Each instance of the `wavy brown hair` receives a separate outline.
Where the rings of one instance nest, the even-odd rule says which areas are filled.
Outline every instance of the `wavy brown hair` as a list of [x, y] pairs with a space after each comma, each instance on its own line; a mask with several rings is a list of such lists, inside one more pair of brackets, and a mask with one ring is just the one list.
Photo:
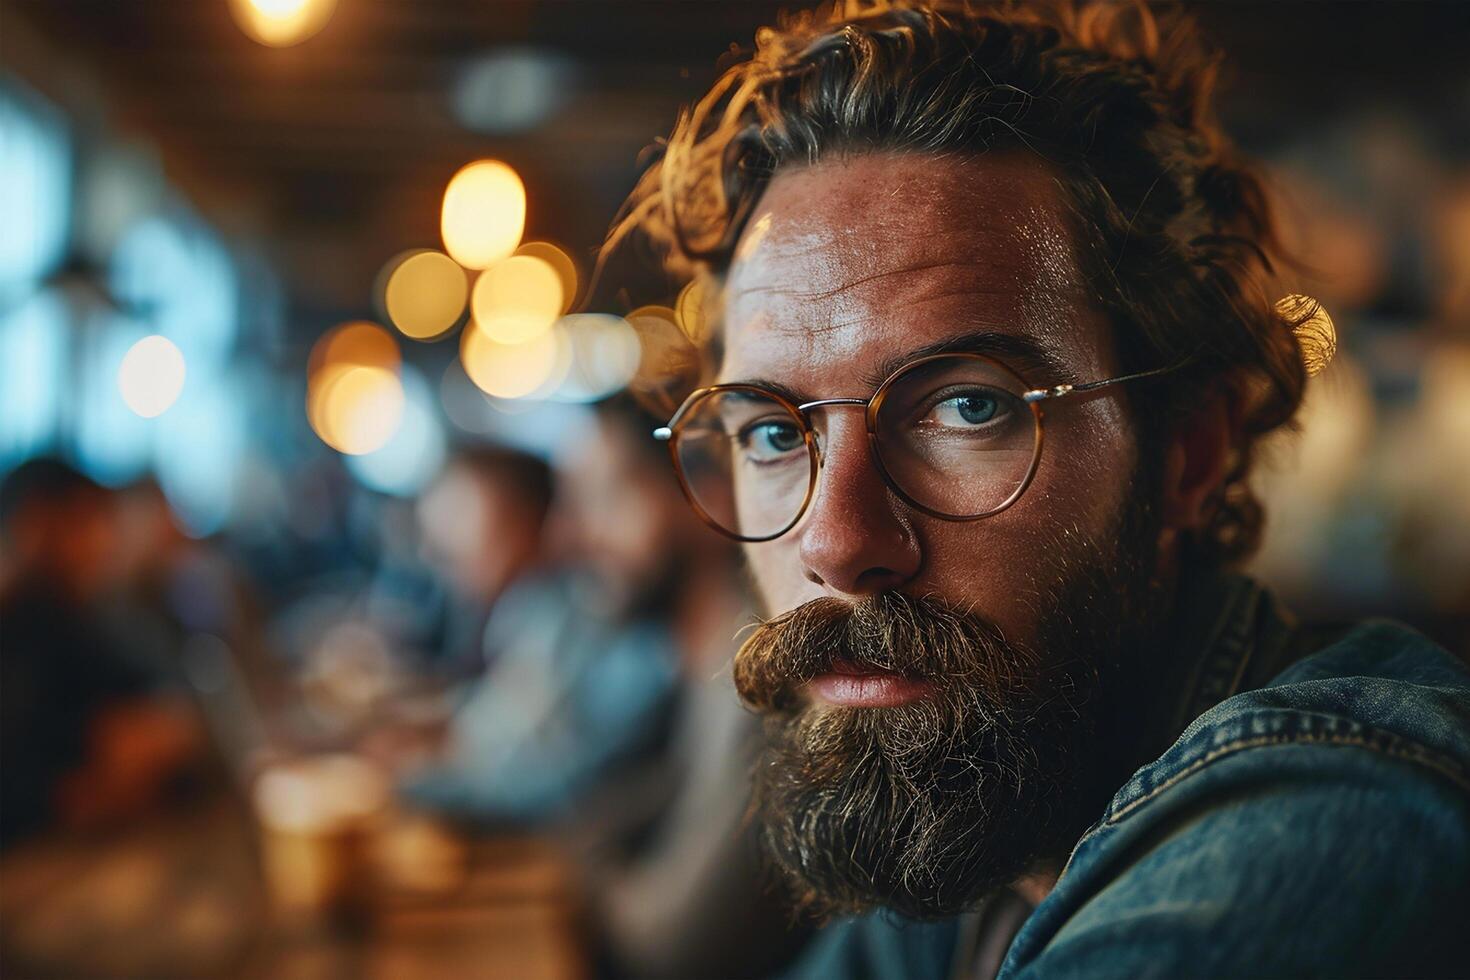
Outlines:
[[1317, 321], [1315, 303], [1282, 304], [1278, 270], [1286, 262], [1259, 174], [1233, 148], [1212, 112], [1219, 61], [1189, 19], [1176, 11], [1157, 14], [1141, 3], [841, 0], [817, 11], [795, 13], [757, 33], [755, 49], [727, 69], [704, 98], [686, 111], [625, 205], [606, 244], [610, 250], [631, 235], [649, 240], [675, 275], [723, 274], [745, 223], [774, 173], [784, 166], [814, 163], [826, 154], [877, 151], [957, 153], [1015, 150], [1035, 154], [1055, 171], [1097, 304], [1110, 315], [1124, 372], [1182, 363], [1184, 367], [1130, 393], [1145, 443], [1153, 446], [1210, 391], [1227, 396], [1242, 434], [1201, 545], [1211, 559], [1229, 562], [1250, 554], [1259, 539], [1263, 513], [1246, 481], [1259, 437], [1290, 422], [1300, 404], [1306, 377], [1305, 361], [1331, 340], [1308, 332]]

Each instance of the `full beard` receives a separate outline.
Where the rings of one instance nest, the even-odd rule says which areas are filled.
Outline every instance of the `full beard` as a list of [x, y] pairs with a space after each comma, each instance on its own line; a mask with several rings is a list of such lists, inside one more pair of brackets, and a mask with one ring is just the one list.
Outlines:
[[[1153, 526], [1144, 507], [1135, 504], [1120, 520], [1112, 549], [1087, 546], [1068, 563], [1067, 580], [1032, 595], [1042, 625], [1034, 646], [1010, 642], [994, 625], [936, 598], [890, 593], [854, 602], [824, 597], [758, 626], [736, 655], [736, 685], [746, 703], [766, 714], [767, 747], [755, 774], [755, 801], [766, 851], [790, 878], [808, 906], [818, 912], [852, 914], [883, 906], [917, 919], [955, 915], [1047, 859], [1061, 858], [1095, 818], [1127, 772], [1136, 725], [1120, 711], [1119, 691], [1136, 687], [1152, 609]], [[811, 703], [803, 688], [838, 661], [929, 682], [932, 694], [897, 706], [853, 708]]]

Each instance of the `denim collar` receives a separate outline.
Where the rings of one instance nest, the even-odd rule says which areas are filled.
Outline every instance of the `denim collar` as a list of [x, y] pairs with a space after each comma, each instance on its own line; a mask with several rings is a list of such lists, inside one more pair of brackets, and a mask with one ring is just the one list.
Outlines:
[[1305, 652], [1294, 618], [1269, 591], [1247, 576], [1223, 570], [1194, 568], [1182, 576], [1170, 627], [1166, 632], [1165, 646], [1159, 652], [1160, 684], [1153, 692], [1155, 702], [1145, 736], [1144, 762], [1159, 756], [1199, 716], [1237, 693], [1263, 685]]
[[[1293, 618], [1266, 589], [1245, 575], [1219, 570], [1195, 568], [1182, 575], [1170, 624], [1163, 632], [1164, 647], [1157, 652], [1159, 684], [1147, 695], [1152, 701], [1143, 707], [1148, 719], [1143, 727], [1140, 766], [1160, 756], [1196, 718], [1238, 692], [1263, 685], [1304, 653]], [[1009, 887], [991, 896], [976, 910], [960, 916], [952, 972], [956, 980], [986, 980], [995, 976], [1005, 951], [1031, 911], [1031, 904]]]

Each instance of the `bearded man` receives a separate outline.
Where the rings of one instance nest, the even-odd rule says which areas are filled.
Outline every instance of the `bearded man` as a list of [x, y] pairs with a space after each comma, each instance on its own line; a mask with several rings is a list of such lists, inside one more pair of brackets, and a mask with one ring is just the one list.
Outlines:
[[716, 325], [700, 342], [706, 376], [661, 430], [689, 501], [710, 526], [741, 541], [767, 620], [750, 634], [734, 664], [741, 697], [767, 717], [769, 748], [754, 777], [765, 845], [815, 908], [839, 915], [805, 965], [810, 976], [933, 977], [1412, 975], [1470, 971], [1463, 917], [1470, 906], [1470, 671], [1420, 635], [1383, 621], [1333, 631], [1302, 628], [1260, 587], [1231, 571], [1257, 544], [1263, 516], [1247, 482], [1258, 441], [1292, 421], [1310, 369], [1331, 345], [1315, 303], [1284, 295], [1283, 263], [1261, 181], [1224, 136], [1210, 110], [1216, 65], [1189, 23], [1136, 6], [936, 3], [848, 4], [759, 32], [756, 49], [685, 116], [630, 200], [609, 244], [640, 234], [661, 246], [673, 271], [700, 275]]

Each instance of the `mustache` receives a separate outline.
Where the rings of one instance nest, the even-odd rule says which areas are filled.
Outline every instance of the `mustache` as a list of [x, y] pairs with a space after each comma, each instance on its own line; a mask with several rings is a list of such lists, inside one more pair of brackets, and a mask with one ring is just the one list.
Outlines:
[[736, 654], [734, 674], [737, 691], [748, 706], [763, 712], [789, 712], [803, 705], [802, 688], [814, 678], [835, 669], [895, 673], [910, 679], [933, 682], [942, 688], [953, 685], [984, 692], [999, 700], [1021, 694], [1037, 679], [1036, 657], [1006, 641], [1001, 629], [985, 619], [955, 607], [934, 596], [918, 596], [894, 592], [851, 602], [830, 597], [816, 599], [755, 626]]

